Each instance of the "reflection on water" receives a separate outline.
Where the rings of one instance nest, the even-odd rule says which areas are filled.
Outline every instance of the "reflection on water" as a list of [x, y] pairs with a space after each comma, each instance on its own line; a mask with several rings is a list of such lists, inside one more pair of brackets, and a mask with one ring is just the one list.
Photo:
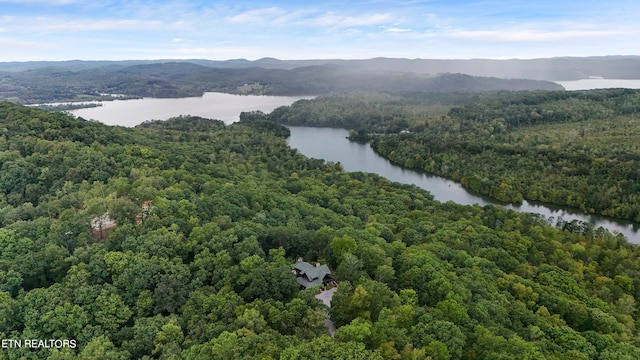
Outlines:
[[291, 135], [288, 141], [292, 148], [296, 148], [303, 154], [309, 157], [323, 159], [334, 162], [340, 162], [344, 169], [348, 171], [358, 171], [376, 173], [392, 181], [407, 184], [412, 184], [429, 191], [435, 199], [442, 202], [451, 201], [465, 205], [501, 205], [506, 208], [521, 212], [528, 212], [540, 214], [548, 218], [561, 219], [568, 222], [576, 220], [592, 223], [596, 228], [601, 226], [612, 232], [617, 231], [626, 236], [630, 242], [640, 243], [639, 224], [597, 216], [585, 214], [575, 210], [532, 203], [525, 201], [519, 206], [508, 204], [504, 204], [490, 198], [473, 194], [467, 191], [457, 182], [404, 169], [394, 165], [374, 152], [369, 145], [352, 142], [347, 139], [348, 131], [341, 129], [302, 127], [290, 127]]
[[147, 98], [141, 99], [108, 101], [102, 102], [102, 107], [80, 109], [71, 111], [72, 114], [85, 119], [93, 119], [108, 125], [117, 125], [131, 127], [148, 120], [163, 120], [181, 115], [199, 116], [221, 120], [227, 123], [238, 121], [240, 112], [260, 110], [264, 112], [270, 112], [279, 106], [288, 105], [304, 97], [234, 95], [222, 93], [208, 92], [201, 97], [179, 98]]

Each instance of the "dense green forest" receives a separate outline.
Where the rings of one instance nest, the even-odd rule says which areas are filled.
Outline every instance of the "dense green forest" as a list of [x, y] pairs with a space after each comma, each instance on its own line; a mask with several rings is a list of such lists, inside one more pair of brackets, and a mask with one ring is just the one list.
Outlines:
[[313, 99], [304, 99], [297, 101], [291, 105], [278, 107], [268, 114], [258, 112], [242, 114], [253, 118], [276, 122], [287, 125], [298, 126], [330, 127], [350, 129], [360, 133], [364, 140], [369, 133], [397, 133], [403, 130], [420, 131], [424, 130], [428, 122], [446, 115], [454, 105], [470, 104], [492, 95], [496, 92], [479, 93], [475, 92], [385, 92], [381, 93], [367, 92], [354, 92], [348, 93], [319, 96]]
[[[429, 194], [415, 187], [396, 184], [372, 174], [344, 172], [338, 164], [309, 159], [288, 147], [281, 127], [248, 117], [228, 127], [219, 121], [188, 117], [146, 123], [135, 128], [113, 127], [4, 102], [0, 106], [0, 339], [76, 339], [77, 348], [49, 349], [1, 348], [0, 359], [251, 359], [640, 359], [637, 315], [640, 292], [638, 247], [603, 230], [575, 222], [558, 230], [539, 217], [495, 208], [434, 202]], [[330, 310], [314, 298], [315, 290], [300, 291], [290, 267], [300, 257], [329, 264], [339, 282]], [[98, 228], [99, 219], [110, 219], [117, 224], [106, 232]], [[338, 329], [331, 337], [323, 324], [328, 315]]]
[[589, 212], [640, 222], [640, 90], [613, 89], [572, 92], [509, 92], [478, 94], [454, 94], [412, 93], [389, 95], [353, 95], [317, 98], [298, 102], [289, 107], [280, 107], [264, 118], [287, 124], [342, 127], [354, 130], [351, 139], [369, 141], [374, 150], [391, 161], [402, 166], [460, 181], [468, 189], [507, 202], [520, 202], [525, 199], [578, 208]]
[[187, 62], [167, 62], [146, 64], [106, 64], [102, 65], [69, 67], [62, 64], [27, 69], [20, 71], [0, 71], [0, 99], [25, 104], [112, 99], [118, 98], [107, 94], [118, 94], [130, 97], [150, 97], [169, 98], [201, 96], [206, 90], [237, 94], [280, 95], [313, 95], [353, 91], [469, 91], [479, 92], [501, 90], [563, 89], [560, 85], [551, 82], [521, 79], [502, 79], [491, 77], [477, 77], [460, 74], [419, 74], [402, 71], [365, 71], [331, 65], [306, 66], [290, 69], [271, 69], [259, 67], [233, 68], [218, 68]]

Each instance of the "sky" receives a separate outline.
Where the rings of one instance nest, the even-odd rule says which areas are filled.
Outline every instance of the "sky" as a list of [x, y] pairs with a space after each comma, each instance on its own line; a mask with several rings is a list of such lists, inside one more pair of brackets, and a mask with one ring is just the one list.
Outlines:
[[569, 0], [482, 0], [330, 1], [320, 2], [298, 1], [223, 1], [175, 0], [164, 1], [126, 0], [0, 0], [0, 61], [170, 59], [201, 59], [222, 60], [242, 58], [252, 60], [268, 57], [283, 59], [363, 59], [378, 57], [440, 59], [469, 59], [473, 58], [504, 59], [518, 58], [523, 59], [570, 56], [640, 55], [640, 0]]

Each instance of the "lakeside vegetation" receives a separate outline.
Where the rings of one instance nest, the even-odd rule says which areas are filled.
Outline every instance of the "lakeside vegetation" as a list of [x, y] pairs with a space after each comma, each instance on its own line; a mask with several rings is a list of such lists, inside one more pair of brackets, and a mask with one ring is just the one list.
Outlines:
[[[434, 202], [427, 192], [411, 186], [395, 184], [373, 174], [344, 172], [339, 165], [307, 158], [287, 146], [283, 128], [246, 115], [240, 123], [227, 126], [221, 122], [191, 116], [146, 123], [134, 128], [113, 127], [0, 101], [0, 339], [76, 339], [77, 349], [1, 349], [0, 357], [11, 359], [153, 359], [226, 359], [230, 358], [317, 359], [632, 359], [640, 357], [637, 316], [640, 293], [640, 248], [607, 231], [576, 223], [562, 229], [552, 227], [539, 217], [496, 208]], [[329, 264], [340, 284], [329, 310], [313, 297], [314, 290], [300, 291], [290, 268], [298, 256]], [[106, 237], [92, 227], [92, 220], [107, 213], [117, 224]], [[327, 312], [338, 328], [331, 338], [323, 323]]]
[[36, 108], [47, 111], [68, 111], [87, 108], [94, 108], [103, 106], [101, 103], [65, 103], [63, 104], [44, 104], [34, 105]]
[[369, 141], [375, 151], [400, 166], [460, 181], [464, 187], [506, 202], [520, 202], [525, 199], [581, 209], [585, 211], [640, 222], [640, 94], [638, 90], [613, 89], [569, 92], [530, 92], [445, 95], [441, 94], [417, 93], [389, 95], [325, 97], [297, 102], [291, 106], [277, 109], [265, 117], [285, 124], [344, 127], [352, 130], [352, 140]]

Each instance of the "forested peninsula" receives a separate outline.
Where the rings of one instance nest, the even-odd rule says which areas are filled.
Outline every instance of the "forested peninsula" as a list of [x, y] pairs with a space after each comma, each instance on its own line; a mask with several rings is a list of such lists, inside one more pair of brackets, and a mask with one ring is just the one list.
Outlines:
[[376, 152], [401, 166], [459, 181], [467, 189], [506, 202], [520, 202], [524, 199], [577, 208], [587, 212], [640, 222], [640, 91], [627, 89], [608, 90], [474, 93], [430, 93], [416, 92], [385, 94], [359, 94], [328, 96], [297, 102], [291, 106], [278, 108], [264, 118], [291, 125], [340, 127], [353, 130], [351, 138], [360, 141], [369, 141]]
[[[584, 224], [558, 229], [534, 215], [494, 208], [434, 202], [429, 194], [415, 187], [396, 184], [373, 174], [343, 172], [340, 165], [304, 157], [285, 143], [286, 129], [251, 115], [234, 124], [188, 116], [143, 124], [134, 128], [115, 127], [0, 101], [0, 339], [74, 339], [76, 348], [2, 348], [0, 359], [254, 359], [631, 359], [640, 358], [637, 315], [640, 292], [638, 248], [619, 236]], [[338, 284], [330, 309], [313, 297], [319, 288], [301, 290], [291, 269], [297, 258], [329, 265]], [[455, 145], [464, 125], [489, 132], [474, 138], [506, 135], [486, 128], [520, 129], [508, 119], [495, 123], [462, 115], [443, 138]], [[412, 144], [427, 132], [404, 137], [394, 134], [400, 144]], [[338, 327], [331, 336], [324, 324], [328, 317]], [[633, 121], [633, 114], [613, 114], [623, 122]], [[584, 105], [592, 101], [569, 98], [560, 101]], [[590, 122], [594, 130], [609, 123], [601, 120]], [[435, 122], [424, 124], [425, 130], [446, 125]], [[527, 126], [564, 126], [564, 122]], [[513, 105], [528, 107], [522, 98]]]

